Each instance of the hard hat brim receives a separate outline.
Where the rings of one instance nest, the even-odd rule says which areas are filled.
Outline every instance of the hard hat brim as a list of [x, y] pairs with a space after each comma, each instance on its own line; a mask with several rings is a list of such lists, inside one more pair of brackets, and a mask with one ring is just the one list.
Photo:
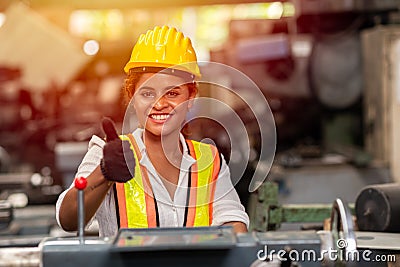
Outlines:
[[144, 69], [154, 68], [165, 69], [176, 70], [181, 72], [185, 72], [189, 74], [195, 76], [192, 78], [201, 78], [201, 74], [197, 64], [197, 62], [191, 62], [183, 64], [178, 64], [180, 65], [162, 63], [146, 62], [128, 62], [124, 68], [124, 72], [128, 74], [130, 70], [135, 69], [146, 68]]

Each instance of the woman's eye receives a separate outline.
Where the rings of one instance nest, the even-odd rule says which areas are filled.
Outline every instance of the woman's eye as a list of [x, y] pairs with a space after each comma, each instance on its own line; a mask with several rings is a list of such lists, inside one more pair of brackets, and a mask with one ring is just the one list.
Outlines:
[[150, 92], [142, 92], [142, 94], [141, 95], [145, 97], [153, 97], [154, 95], [154, 93]]
[[178, 96], [180, 94], [178, 92], [174, 91], [168, 91], [167, 94], [167, 96], [172, 97]]

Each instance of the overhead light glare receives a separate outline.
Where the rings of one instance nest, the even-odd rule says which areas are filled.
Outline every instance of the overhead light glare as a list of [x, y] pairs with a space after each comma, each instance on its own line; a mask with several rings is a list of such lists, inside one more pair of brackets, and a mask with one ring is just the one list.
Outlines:
[[100, 47], [98, 42], [95, 40], [89, 40], [85, 42], [83, 46], [83, 51], [88, 55], [92, 56], [97, 54], [99, 50]]
[[267, 17], [271, 19], [279, 19], [282, 17], [284, 10], [282, 2], [274, 2], [270, 4], [267, 10]]
[[0, 27], [4, 24], [6, 19], [6, 15], [4, 13], [0, 13]]

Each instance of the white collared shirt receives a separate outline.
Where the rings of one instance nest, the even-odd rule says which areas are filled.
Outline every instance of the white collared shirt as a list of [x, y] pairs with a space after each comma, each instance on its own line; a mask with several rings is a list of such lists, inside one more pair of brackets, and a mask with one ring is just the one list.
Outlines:
[[[142, 156], [140, 164], [147, 168], [149, 178], [155, 198], [156, 197], [159, 216], [160, 227], [182, 227], [184, 221], [189, 171], [190, 166], [196, 161], [188, 152], [183, 134], [179, 135], [183, 150], [183, 155], [177, 187], [172, 199], [150, 160], [146, 152], [146, 148], [142, 139], [143, 129], [138, 129], [132, 132]], [[221, 156], [221, 166], [216, 185], [215, 194], [215, 200], [213, 206], [213, 218], [212, 225], [221, 225], [224, 223], [233, 221], [244, 222], [248, 228], [249, 222], [249, 218], [231, 182], [229, 169], [222, 155]], [[99, 222], [99, 236], [113, 236], [118, 232], [118, 228], [114, 197], [114, 190], [109, 190], [105, 198], [96, 213], [94, 218]], [[103, 147], [105, 143], [100, 137], [93, 136], [89, 143], [89, 148], [79, 167], [75, 177], [87, 177], [99, 164], [103, 156]], [[61, 204], [69, 188], [60, 195], [56, 204], [56, 218], [59, 225], [59, 212]]]

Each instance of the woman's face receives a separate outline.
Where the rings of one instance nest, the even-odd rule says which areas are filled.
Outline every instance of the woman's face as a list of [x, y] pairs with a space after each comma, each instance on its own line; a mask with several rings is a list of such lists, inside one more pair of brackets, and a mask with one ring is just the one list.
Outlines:
[[153, 134], [158, 136], [170, 134], [171, 132], [180, 131], [182, 123], [185, 120], [188, 109], [192, 104], [192, 100], [195, 96], [195, 92], [190, 93], [188, 87], [184, 84], [184, 80], [180, 77], [161, 73], [145, 73], [140, 78], [136, 86], [134, 95], [133, 96], [133, 103], [139, 122], [146, 130]]

